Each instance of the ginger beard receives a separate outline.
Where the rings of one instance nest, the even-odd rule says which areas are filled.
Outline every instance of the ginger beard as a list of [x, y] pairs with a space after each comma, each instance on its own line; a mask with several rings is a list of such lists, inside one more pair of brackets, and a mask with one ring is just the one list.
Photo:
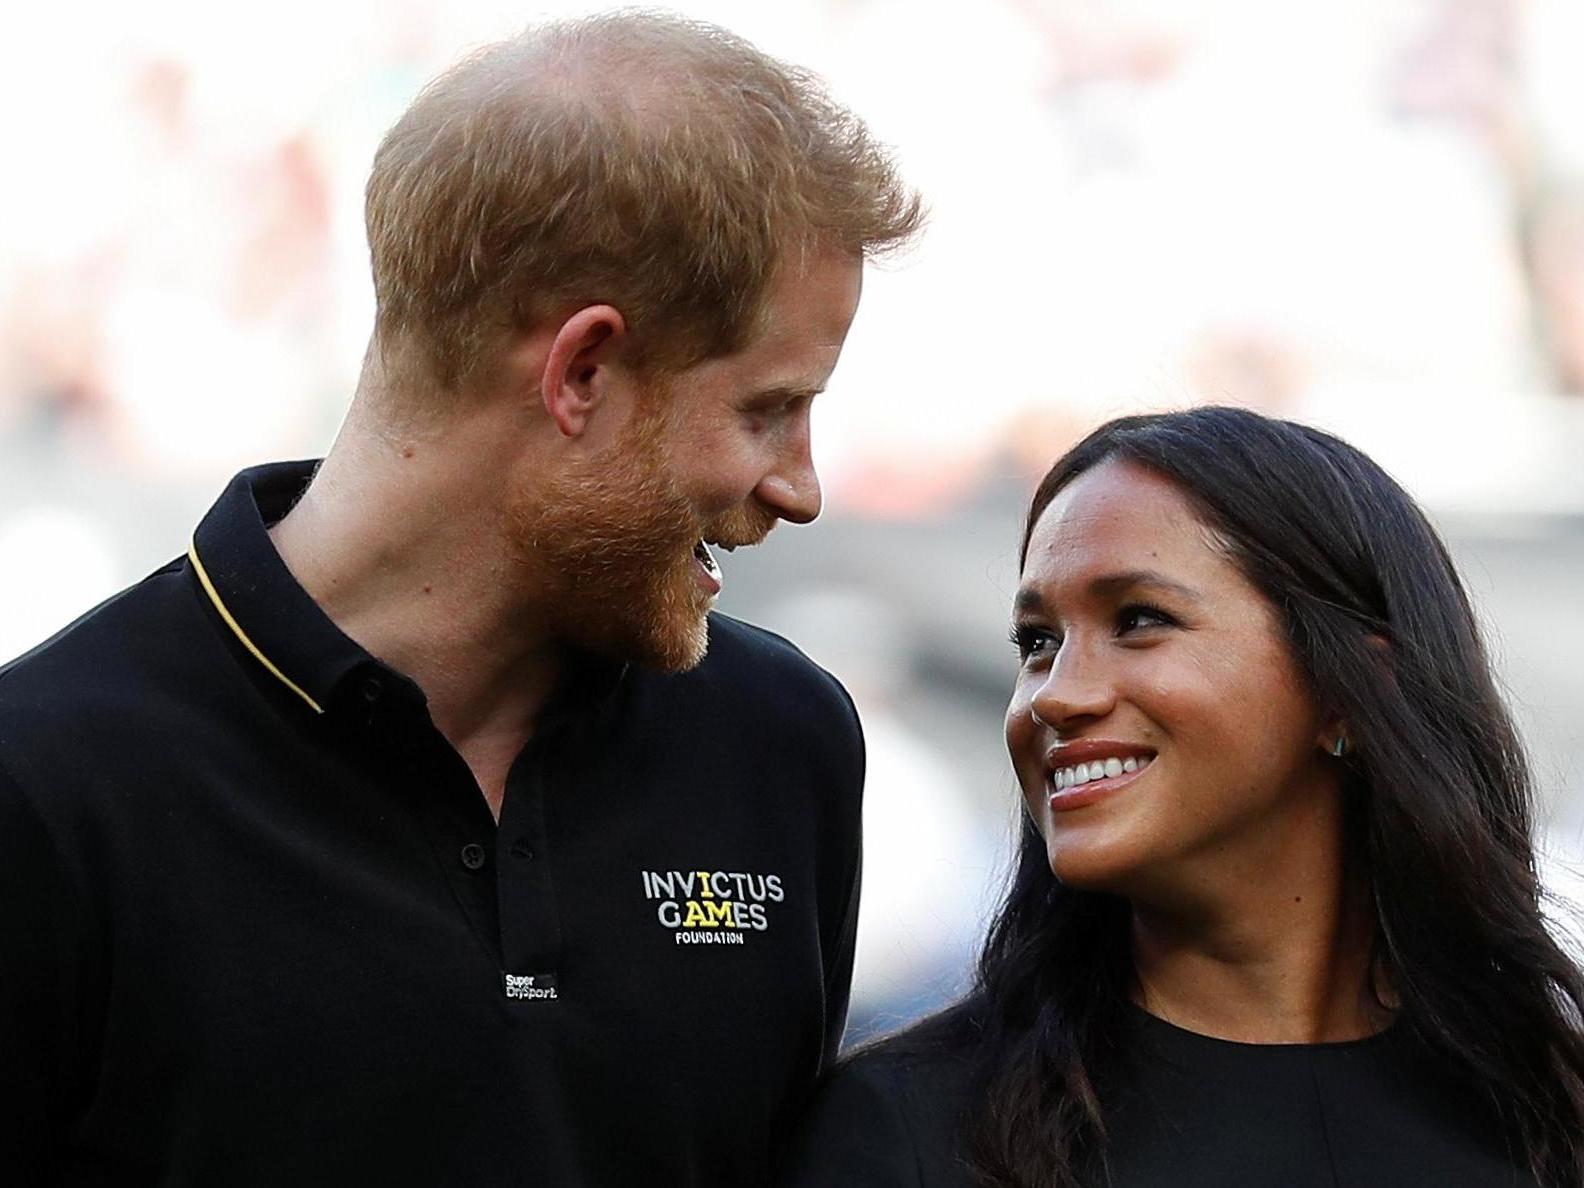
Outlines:
[[632, 660], [668, 672], [686, 671], [701, 662], [708, 645], [707, 614], [714, 598], [699, 584], [693, 552], [703, 538], [729, 546], [756, 544], [770, 531], [776, 517], [744, 503], [705, 522], [673, 478], [667, 447], [669, 394], [651, 395], [608, 451], [532, 490], [519, 489], [508, 510], [510, 533], [540, 576], [547, 594], [543, 610], [564, 642], [622, 660]]

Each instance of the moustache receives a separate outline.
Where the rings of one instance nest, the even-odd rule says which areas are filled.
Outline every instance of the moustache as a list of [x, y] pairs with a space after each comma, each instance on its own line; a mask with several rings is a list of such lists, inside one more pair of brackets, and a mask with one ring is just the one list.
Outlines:
[[778, 517], [761, 510], [742, 508], [723, 515], [708, 523], [701, 534], [704, 539], [729, 551], [741, 547], [751, 547], [761, 544], [778, 523]]

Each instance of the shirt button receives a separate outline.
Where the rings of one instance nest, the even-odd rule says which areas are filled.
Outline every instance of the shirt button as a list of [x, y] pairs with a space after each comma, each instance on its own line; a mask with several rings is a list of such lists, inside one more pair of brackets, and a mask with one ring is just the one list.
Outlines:
[[534, 853], [527, 839], [519, 838], [512, 843], [510, 851], [514, 857], [525, 860], [532, 860]]
[[364, 700], [371, 704], [379, 700], [383, 693], [383, 681], [377, 676], [371, 675], [364, 678], [360, 686], [360, 691]]
[[484, 867], [488, 858], [484, 847], [476, 843], [468, 843], [461, 848], [460, 857], [463, 866], [470, 871], [477, 871]]

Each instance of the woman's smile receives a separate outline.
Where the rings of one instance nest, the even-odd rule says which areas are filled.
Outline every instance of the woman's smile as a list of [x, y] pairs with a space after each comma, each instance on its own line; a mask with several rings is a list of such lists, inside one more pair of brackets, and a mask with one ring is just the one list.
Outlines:
[[1052, 747], [1046, 759], [1050, 769], [1047, 782], [1048, 804], [1052, 812], [1064, 812], [1091, 805], [1128, 786], [1151, 765], [1155, 754], [1146, 748], [1104, 740], [1081, 740]]
[[1318, 743], [1326, 724], [1285, 641], [1279, 617], [1173, 483], [1142, 467], [1115, 460], [1076, 477], [1044, 510], [1031, 535], [1013, 618], [1020, 668], [1007, 716], [1007, 743], [1031, 816], [1046, 839], [1052, 872], [1073, 885], [1121, 894], [1195, 891], [1205, 872], [1204, 856], [1238, 852], [1275, 878], [1319, 806], [1323, 815], [1340, 808], [1334, 765], [1328, 765]]

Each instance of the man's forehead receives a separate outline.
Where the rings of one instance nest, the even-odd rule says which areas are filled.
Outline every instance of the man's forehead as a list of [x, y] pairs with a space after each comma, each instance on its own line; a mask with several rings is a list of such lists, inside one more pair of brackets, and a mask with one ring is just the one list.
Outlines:
[[694, 375], [708, 385], [721, 384], [732, 393], [771, 396], [780, 394], [789, 399], [796, 396], [817, 394], [825, 389], [835, 368], [839, 350], [833, 348], [825, 351], [745, 352], [703, 361], [694, 368]]
[[861, 296], [863, 268], [862, 259], [844, 254], [824, 253], [798, 268], [783, 271], [772, 284], [766, 299], [757, 339], [767, 342], [796, 342], [806, 345], [825, 345], [839, 349], [847, 333]]
[[707, 361], [701, 365], [701, 374], [712, 373], [729, 381], [735, 386], [769, 394], [778, 391], [796, 394], [823, 390], [829, 382], [838, 362], [842, 346], [841, 338], [830, 340], [788, 332], [771, 331], [760, 336], [735, 354]]

